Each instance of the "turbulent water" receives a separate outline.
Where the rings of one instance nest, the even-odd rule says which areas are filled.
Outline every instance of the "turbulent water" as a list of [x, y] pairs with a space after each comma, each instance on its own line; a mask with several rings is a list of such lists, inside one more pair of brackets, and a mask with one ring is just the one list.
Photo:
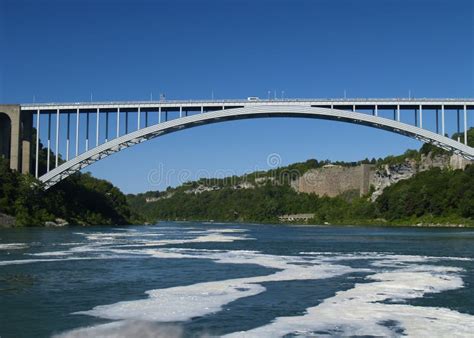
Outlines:
[[358, 336], [474, 337], [474, 230], [353, 227], [296, 227], [238, 224], [162, 223], [154, 226], [141, 226], [122, 228], [9, 229], [0, 231], [0, 337], [180, 337], [223, 336], [227, 337]]

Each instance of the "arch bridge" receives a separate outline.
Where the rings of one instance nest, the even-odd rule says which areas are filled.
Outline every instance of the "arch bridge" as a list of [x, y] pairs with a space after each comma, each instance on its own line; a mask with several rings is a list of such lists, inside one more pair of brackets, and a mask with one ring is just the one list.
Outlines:
[[[196, 126], [232, 120], [273, 117], [293, 117], [332, 120], [368, 126], [408, 136], [453, 152], [469, 160], [474, 160], [474, 148], [467, 146], [468, 117], [474, 110], [474, 99], [291, 99], [261, 100], [256, 97], [246, 100], [176, 101], [164, 100], [160, 101], [126, 102], [39, 103], [15, 105], [0, 105], [0, 155], [10, 160], [10, 167], [26, 174], [31, 172], [48, 188], [89, 165], [125, 148], [165, 134]], [[455, 140], [448, 137], [445, 133], [452, 124], [460, 136]]]

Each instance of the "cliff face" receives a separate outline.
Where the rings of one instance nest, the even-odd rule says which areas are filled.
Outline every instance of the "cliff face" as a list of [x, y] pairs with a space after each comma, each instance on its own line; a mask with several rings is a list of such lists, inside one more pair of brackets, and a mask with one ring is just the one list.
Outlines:
[[374, 170], [374, 165], [364, 164], [354, 167], [332, 166], [326, 166], [322, 168], [314, 169], [308, 171], [304, 174], [291, 182], [291, 186], [298, 192], [313, 193], [322, 196], [334, 197], [348, 191], [352, 191], [357, 190], [362, 195], [366, 194], [369, 190], [371, 181], [373, 180]]
[[401, 180], [407, 179], [420, 172], [434, 168], [446, 169], [446, 168], [463, 170], [470, 162], [457, 155], [439, 155], [433, 156], [430, 154], [427, 155], [422, 155], [419, 160], [411, 159], [407, 159], [403, 162], [391, 165], [385, 165], [381, 168], [377, 168], [373, 165], [365, 164], [353, 167], [327, 166], [322, 168], [309, 170], [305, 174], [291, 182], [292, 188], [299, 192], [312, 193], [322, 196], [334, 197], [348, 191], [358, 190], [361, 196], [369, 192], [371, 186], [374, 190], [371, 196], [372, 201], [376, 200], [382, 193], [385, 188]]
[[458, 155], [439, 155], [433, 156], [429, 154], [427, 155], [421, 155], [421, 159], [417, 161], [413, 159], [408, 159], [401, 163], [393, 165], [386, 165], [382, 168], [375, 171], [371, 184], [374, 188], [374, 192], [371, 196], [371, 200], [374, 201], [380, 196], [385, 188], [401, 180], [407, 179], [420, 172], [435, 168], [447, 169], [458, 170], [456, 169], [464, 170], [467, 165], [472, 163]]

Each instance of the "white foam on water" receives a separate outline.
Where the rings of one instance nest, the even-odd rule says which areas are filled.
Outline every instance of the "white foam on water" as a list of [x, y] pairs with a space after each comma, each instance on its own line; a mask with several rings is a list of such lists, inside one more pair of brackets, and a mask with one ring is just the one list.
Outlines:
[[382, 259], [384, 260], [389, 259], [392, 264], [400, 263], [413, 262], [438, 261], [442, 260], [463, 261], [473, 261], [473, 258], [463, 257], [439, 256], [404, 255], [391, 253], [375, 252], [355, 252], [351, 253], [337, 252], [299, 252], [300, 255], [310, 256], [317, 257], [323, 257], [325, 256], [332, 260], [338, 259], [336, 260], [371, 259]]
[[161, 324], [148, 322], [134, 321], [119, 321], [95, 326], [76, 329], [60, 334], [52, 336], [55, 338], [132, 338], [181, 338], [183, 335], [183, 331], [182, 327], [175, 325]]
[[200, 236], [192, 240], [187, 241], [186, 243], [196, 243], [215, 242], [231, 242], [243, 240], [254, 240], [254, 238], [249, 237], [245, 236], [247, 235], [241, 236], [223, 235], [220, 233], [215, 232], [217, 233], [211, 233], [206, 235]]
[[53, 245], [58, 246], [73, 246], [85, 244], [82, 242], [69, 242], [67, 243], [56, 243]]
[[87, 311], [78, 312], [75, 314], [84, 314], [114, 320], [139, 320], [164, 322], [185, 321], [192, 318], [219, 311], [223, 305], [240, 298], [255, 295], [265, 290], [265, 288], [257, 284], [248, 284], [241, 280], [229, 280], [222, 282], [217, 282], [201, 283], [187, 286], [147, 291], [148, 298], [141, 300], [121, 302], [110, 305], [98, 306], [91, 310]]
[[217, 243], [228, 243], [236, 241], [247, 240], [253, 240], [255, 239], [247, 236], [235, 236], [222, 234], [213, 232], [208, 234], [198, 236], [193, 238], [175, 239], [151, 240], [140, 240], [124, 244], [120, 247], [127, 247], [131, 248], [135, 247], [152, 246], [156, 246], [177, 245], [181, 244], [204, 243], [212, 242]]
[[28, 255], [35, 256], [56, 256], [68, 256], [73, 254], [73, 252], [63, 251], [51, 251], [53, 252], [48, 252], [32, 253]]
[[232, 279], [194, 284], [192, 285], [153, 290], [146, 292], [149, 298], [138, 300], [121, 302], [109, 305], [98, 306], [88, 311], [77, 312], [77, 314], [84, 314], [114, 320], [140, 320], [164, 322], [184, 321], [197, 317], [220, 311], [224, 305], [241, 298], [253, 296], [265, 291], [265, 287], [260, 283], [276, 281], [304, 280], [323, 279], [345, 274], [356, 270], [346, 266], [331, 264], [321, 264], [317, 263], [301, 265], [304, 261], [298, 257], [266, 255], [249, 251], [202, 252], [198, 250], [188, 251], [148, 249], [141, 252], [157, 258], [190, 258], [211, 259], [218, 263], [235, 264], [254, 264], [269, 268], [279, 269], [277, 272], [262, 276]]
[[[225, 337], [270, 337], [283, 336], [287, 334], [329, 336], [367, 335], [393, 337], [402, 335], [399, 330], [408, 336], [419, 337], [451, 337], [455, 336], [464, 337], [471, 336], [474, 331], [474, 316], [443, 308], [433, 307], [412, 306], [405, 304], [398, 304], [382, 303], [395, 301], [402, 302], [410, 299], [423, 297], [427, 293], [434, 293], [461, 288], [463, 283], [459, 273], [461, 269], [454, 267], [449, 267], [425, 265], [413, 265], [393, 271], [376, 273], [367, 277], [369, 283], [357, 284], [350, 290], [337, 292], [335, 296], [327, 299], [317, 306], [308, 308], [305, 315], [299, 316], [276, 318], [272, 323], [252, 330], [230, 334]], [[389, 324], [395, 327], [391, 329]]]
[[198, 226], [192, 227], [186, 226], [188, 227], [180, 226], [161, 226], [157, 225], [155, 226], [148, 226], [147, 229], [162, 230], [169, 230], [178, 231], [199, 230], [203, 228]]
[[85, 233], [77, 232], [79, 233], [75, 233], [75, 234], [83, 236], [90, 241], [112, 241], [116, 240], [120, 238], [132, 237], [136, 237], [138, 235], [137, 234], [133, 232], [127, 233], [123, 232], [95, 233]]
[[[209, 242], [230, 242], [238, 240], [247, 240], [252, 238], [244, 236], [237, 236], [225, 235], [228, 233], [242, 233], [246, 231], [245, 229], [199, 229], [195, 230], [177, 234], [181, 237], [183, 234], [188, 235], [200, 235], [196, 237], [187, 239], [171, 239], [150, 241], [147, 243], [156, 243], [153, 245], [183, 244], [186, 243]], [[118, 241], [121, 239], [126, 240], [130, 240], [133, 242], [148, 241], [142, 237], [159, 237], [165, 235], [162, 233], [150, 233], [138, 234], [135, 232], [125, 233], [127, 232], [108, 232], [88, 233], [78, 232], [74, 234], [83, 235], [87, 239], [92, 242], [100, 243], [107, 242], [104, 244], [114, 244], [114, 241]]]
[[[215, 242], [228, 243], [240, 240], [250, 240], [254, 239], [244, 235], [233, 235], [225, 233], [242, 232], [237, 229], [214, 229], [211, 231], [206, 230], [202, 235], [186, 239], [168, 239], [158, 240], [151, 238], [161, 236], [164, 234], [147, 233], [137, 235], [132, 228], [130, 232], [121, 231], [117, 232], [104, 232], [90, 233], [78, 232], [74, 234], [84, 236], [88, 241], [84, 243], [63, 243], [64, 245], [71, 246], [68, 250], [62, 250], [32, 253], [28, 253], [27, 256], [44, 257], [52, 257], [47, 259], [28, 259], [5, 261], [0, 261], [0, 266], [22, 264], [37, 263], [66, 260], [83, 259], [107, 259], [102, 257], [108, 253], [126, 254], [132, 257], [142, 253], [140, 250], [126, 251], [114, 249], [113, 247], [127, 248], [174, 245], [192, 243], [200, 243]], [[28, 246], [22, 243], [9, 243], [7, 244], [0, 244], [0, 250], [13, 250], [27, 248]], [[181, 258], [179, 257], [172, 257], [168, 254], [166, 258]], [[113, 256], [116, 258], [128, 258], [124, 257]]]
[[25, 243], [3, 243], [5, 244], [0, 244], [0, 250], [17, 250], [24, 249], [28, 248], [28, 245]]
[[233, 228], [227, 228], [225, 229], [209, 229], [205, 231], [210, 232], [228, 233], [241, 233], [248, 232], [248, 230], [247, 229]]
[[48, 257], [71, 256], [80, 254], [82, 255], [86, 254], [99, 253], [103, 253], [110, 250], [104, 245], [102, 244], [93, 245], [95, 244], [82, 243], [78, 243], [82, 245], [77, 245], [72, 247], [67, 250], [48, 251], [36, 253], [28, 253], [27, 255], [31, 256], [44, 257]]
[[162, 233], [150, 232], [142, 233], [138, 233], [135, 231], [131, 231], [127, 232], [123, 231], [117, 232], [98, 232], [92, 233], [76, 232], [75, 235], [80, 235], [84, 237], [89, 241], [93, 243], [105, 245], [106, 244], [114, 244], [115, 242], [134, 241], [146, 240], [150, 237], [153, 238], [157, 238], [165, 235]]
[[197, 229], [199, 230], [195, 230], [187, 231], [186, 234], [195, 234], [214, 233], [219, 233], [223, 234], [230, 233], [244, 233], [249, 231], [246, 229]]

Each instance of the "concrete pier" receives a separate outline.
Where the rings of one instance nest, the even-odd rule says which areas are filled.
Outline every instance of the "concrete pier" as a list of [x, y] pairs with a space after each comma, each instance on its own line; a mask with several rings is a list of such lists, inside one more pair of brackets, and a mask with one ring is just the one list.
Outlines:
[[32, 114], [29, 112], [22, 112], [20, 106], [21, 105], [9, 104], [7, 105], [0, 105], [0, 155], [8, 159], [10, 164], [11, 169], [20, 171], [25, 174], [30, 173], [31, 161], [31, 147], [32, 125]]

